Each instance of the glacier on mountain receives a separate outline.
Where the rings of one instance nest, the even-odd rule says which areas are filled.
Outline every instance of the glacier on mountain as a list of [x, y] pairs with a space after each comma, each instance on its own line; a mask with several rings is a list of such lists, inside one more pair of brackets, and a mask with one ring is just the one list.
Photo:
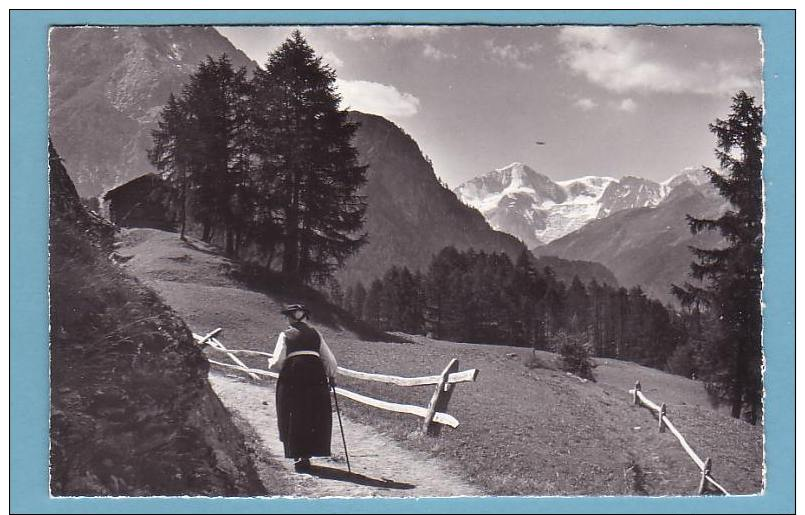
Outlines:
[[707, 176], [700, 170], [690, 168], [660, 183], [634, 176], [626, 176], [620, 179], [611, 177], [589, 176], [556, 182], [520, 162], [515, 162], [464, 183], [454, 189], [455, 195], [466, 204], [481, 211], [495, 229], [510, 233], [519, 238], [530, 248], [548, 243], [580, 228], [592, 220], [606, 217], [616, 212], [626, 209], [655, 206], [662, 202], [675, 187], [686, 182], [698, 186], [707, 182]]

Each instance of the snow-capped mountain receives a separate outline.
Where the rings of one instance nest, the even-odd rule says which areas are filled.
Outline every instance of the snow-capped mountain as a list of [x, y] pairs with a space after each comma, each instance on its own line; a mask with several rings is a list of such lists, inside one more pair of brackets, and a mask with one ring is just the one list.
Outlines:
[[663, 190], [661, 185], [655, 182], [634, 176], [626, 176], [619, 180], [610, 183], [599, 201], [600, 207], [596, 218], [603, 218], [619, 211], [636, 207], [644, 207], [657, 205], [663, 197]]
[[464, 183], [453, 190], [457, 196], [465, 203], [481, 211], [494, 228], [517, 236], [530, 248], [546, 244], [579, 229], [589, 221], [607, 217], [617, 212], [632, 208], [656, 206], [678, 185], [689, 181], [698, 187], [708, 181], [706, 175], [699, 170], [689, 169], [661, 183], [633, 176], [627, 176], [620, 179], [609, 177], [587, 176], [569, 180], [555, 182], [522, 163], [516, 162]]
[[729, 207], [729, 203], [709, 183], [695, 184], [703, 175], [695, 173], [686, 178], [684, 173], [664, 182], [666, 194], [656, 207], [625, 209], [606, 217], [592, 220], [576, 231], [533, 250], [536, 255], [559, 257], [565, 259], [583, 259], [601, 263], [612, 271], [621, 285], [627, 288], [640, 285], [647, 294], [664, 302], [677, 302], [670, 292], [672, 283], [680, 285], [689, 280], [690, 265], [694, 258], [689, 247], [717, 248], [723, 244], [723, 237], [716, 231], [705, 231], [692, 235], [685, 216], [689, 215], [699, 218], [717, 218]]
[[662, 190], [663, 197], [667, 197], [671, 190], [684, 183], [685, 182], [689, 182], [695, 186], [700, 186], [710, 182], [709, 178], [703, 169], [690, 167], [691, 168], [686, 168], [679, 174], [675, 175], [660, 183]]

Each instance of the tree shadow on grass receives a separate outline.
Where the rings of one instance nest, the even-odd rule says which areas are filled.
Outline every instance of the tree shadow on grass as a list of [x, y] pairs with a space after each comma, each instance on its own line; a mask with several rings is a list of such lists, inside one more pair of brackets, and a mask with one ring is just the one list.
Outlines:
[[326, 479], [349, 482], [355, 484], [377, 488], [382, 488], [402, 490], [407, 490], [414, 489], [416, 486], [412, 484], [394, 481], [387, 479], [377, 479], [356, 473], [334, 468], [315, 465], [311, 465], [310, 469], [308, 473], [319, 478]]

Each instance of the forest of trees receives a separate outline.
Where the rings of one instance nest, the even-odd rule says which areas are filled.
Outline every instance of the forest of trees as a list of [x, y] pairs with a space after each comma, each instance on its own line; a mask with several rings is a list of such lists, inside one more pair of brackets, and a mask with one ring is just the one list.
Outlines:
[[274, 52], [269, 55], [266, 65], [250, 78], [244, 68], [235, 71], [227, 55], [203, 61], [178, 96], [171, 94], [161, 113], [149, 157], [173, 188], [182, 239], [190, 222], [199, 226], [203, 241], [211, 241], [218, 230], [222, 234], [228, 256], [238, 256], [243, 248], [249, 247], [264, 257], [269, 270], [276, 257], [284, 277], [290, 281], [323, 281], [367, 240], [361, 229], [367, 204], [357, 192], [365, 181], [366, 168], [358, 165], [356, 151], [350, 142], [357, 126], [347, 121], [347, 112], [339, 109], [340, 96], [335, 92], [335, 72], [318, 57], [297, 30]]
[[[457, 341], [525, 346], [545, 350], [556, 350], [564, 337], [583, 337], [593, 355], [632, 360], [652, 367], [665, 368], [676, 349], [688, 342], [687, 333], [691, 318], [647, 297], [639, 287], [628, 289], [599, 284], [594, 280], [585, 285], [576, 277], [569, 286], [557, 279], [550, 268], [535, 269], [532, 258], [525, 251], [515, 263], [504, 253], [486, 253], [447, 247], [435, 256], [424, 273], [410, 271], [406, 268], [393, 267], [367, 287], [360, 283], [348, 287], [342, 297], [343, 307], [358, 317], [382, 329], [417, 334], [429, 334], [438, 338]], [[675, 372], [689, 376], [693, 371], [694, 364], [674, 358]]]

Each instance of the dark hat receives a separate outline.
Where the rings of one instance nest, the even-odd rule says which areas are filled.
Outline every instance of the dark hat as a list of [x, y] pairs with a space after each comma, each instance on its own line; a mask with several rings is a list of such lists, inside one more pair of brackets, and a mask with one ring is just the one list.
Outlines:
[[297, 311], [303, 311], [306, 315], [310, 313], [308, 309], [303, 305], [299, 304], [294, 304], [286, 306], [281, 312], [281, 313], [285, 315], [293, 313]]

